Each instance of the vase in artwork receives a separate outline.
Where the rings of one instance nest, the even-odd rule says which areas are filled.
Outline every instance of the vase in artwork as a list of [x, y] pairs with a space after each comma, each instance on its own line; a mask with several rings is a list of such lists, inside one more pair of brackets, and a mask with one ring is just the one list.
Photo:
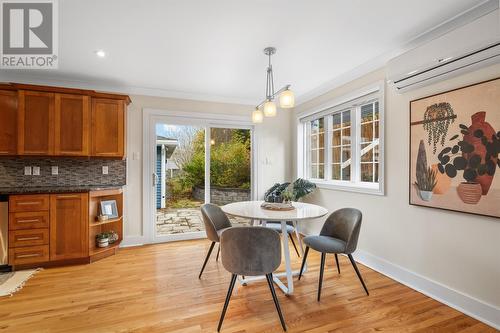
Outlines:
[[472, 182], [463, 182], [457, 187], [457, 191], [458, 195], [463, 202], [467, 204], [476, 204], [480, 201], [482, 194], [482, 188], [480, 183]]
[[447, 174], [446, 173], [442, 173], [438, 171], [438, 167], [437, 163], [432, 165], [432, 170], [436, 172], [436, 185], [433, 190], [434, 195], [435, 194], [445, 194], [449, 189], [451, 185], [451, 178], [447, 176]]
[[474, 181], [480, 184], [482, 191], [482, 195], [486, 195], [490, 188], [496, 168], [497, 162], [497, 156], [490, 157], [486, 161], [487, 151], [487, 145], [491, 143], [492, 139], [492, 136], [496, 135], [496, 131], [494, 129], [489, 123], [485, 121], [486, 117], [486, 112], [477, 112], [471, 116], [472, 124], [467, 130], [468, 134], [464, 134], [463, 140], [474, 147], [474, 151], [471, 153], [463, 153], [464, 157], [468, 160], [474, 155], [479, 155], [481, 158], [481, 164], [486, 164], [489, 171], [477, 176]]

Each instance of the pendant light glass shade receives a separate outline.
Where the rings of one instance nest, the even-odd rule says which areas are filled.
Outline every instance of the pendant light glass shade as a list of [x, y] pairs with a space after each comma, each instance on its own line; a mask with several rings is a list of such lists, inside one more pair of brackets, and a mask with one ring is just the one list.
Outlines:
[[294, 94], [291, 90], [287, 89], [281, 93], [279, 97], [279, 101], [281, 109], [282, 108], [293, 108], [294, 106]]
[[267, 100], [264, 104], [264, 115], [267, 117], [272, 117], [276, 116], [277, 112], [276, 108], [276, 104], [272, 101], [271, 100]]
[[256, 108], [252, 113], [252, 122], [255, 123], [262, 123], [263, 121], [264, 116], [262, 111], [260, 109]]

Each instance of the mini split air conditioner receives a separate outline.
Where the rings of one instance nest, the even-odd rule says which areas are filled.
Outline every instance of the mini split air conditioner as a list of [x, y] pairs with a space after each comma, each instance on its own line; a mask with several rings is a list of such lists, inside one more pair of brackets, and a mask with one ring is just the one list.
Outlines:
[[399, 92], [403, 92], [420, 87], [495, 63], [500, 63], [500, 16], [497, 2], [497, 8], [467, 24], [462, 26], [411, 50], [389, 61], [387, 68], [387, 80], [394, 85]]

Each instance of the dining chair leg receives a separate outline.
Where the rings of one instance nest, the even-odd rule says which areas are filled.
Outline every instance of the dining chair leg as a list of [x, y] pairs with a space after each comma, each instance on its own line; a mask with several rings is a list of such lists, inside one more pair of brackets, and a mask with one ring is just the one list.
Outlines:
[[225, 301], [223, 309], [219, 322], [217, 330], [219, 332], [221, 328], [227, 309], [233, 290], [237, 277], [237, 275], [236, 274], [232, 274], [231, 280], [228, 291]]
[[358, 277], [367, 295], [369, 295], [368, 289], [367, 288], [359, 271], [357, 267], [356, 263], [353, 258], [351, 254], [348, 254], [348, 256], [351, 262], [352, 266], [353, 266]]
[[216, 262], [218, 262], [220, 253], [220, 244], [219, 242], [218, 249], [216, 258]]
[[340, 268], [338, 259], [338, 255], [339, 254], [335, 253], [335, 259], [338, 272], [339, 275], [340, 273]]
[[309, 249], [308, 245], [305, 250], [304, 255], [302, 262], [300, 271], [299, 275], [298, 280], [300, 280], [302, 275], [303, 271], [306, 261], [309, 250]]
[[318, 303], [320, 301], [322, 285], [324, 268], [325, 264], [326, 253], [322, 253], [321, 256], [321, 263], [320, 270], [319, 283], [317, 299]]
[[291, 233], [289, 236], [290, 241], [291, 241], [296, 253], [299, 258], [300, 258], [300, 254], [295, 243], [294, 238], [293, 240], [293, 236]]
[[280, 319], [280, 321], [284, 331], [286, 331], [287, 330], [283, 316], [281, 310], [278, 299], [276, 295], [273, 283], [273, 280], [272, 273], [270, 274], [266, 274], [266, 278], [272, 295], [274, 303]]
[[199, 277], [200, 280], [201, 278], [201, 277], [207, 263], [211, 253], [215, 245], [215, 241], [214, 243], [213, 241], [209, 249], [203, 265], [200, 272]]

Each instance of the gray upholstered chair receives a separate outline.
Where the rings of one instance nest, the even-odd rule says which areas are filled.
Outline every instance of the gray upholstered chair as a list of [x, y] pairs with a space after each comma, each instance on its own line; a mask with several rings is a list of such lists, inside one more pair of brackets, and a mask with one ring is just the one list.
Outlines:
[[221, 249], [222, 263], [225, 269], [232, 273], [231, 280], [223, 309], [221, 315], [218, 327], [218, 331], [220, 331], [235, 283], [238, 275], [247, 276], [258, 276], [265, 275], [283, 328], [286, 332], [286, 327], [273, 284], [273, 279], [272, 274], [279, 266], [281, 262], [281, 254], [280, 237], [278, 233], [273, 230], [263, 227], [243, 227], [236, 227], [225, 230], [221, 237]]
[[[286, 223], [286, 227], [287, 233], [292, 244], [298, 257], [300, 257], [300, 254], [297, 247], [293, 237], [294, 232], [295, 233], [297, 234], [296, 229], [292, 221], [287, 221]], [[282, 232], [281, 222], [268, 221], [267, 223], [266, 221], [266, 227], [274, 230], [281, 234]]]
[[362, 219], [362, 214], [359, 210], [352, 208], [343, 208], [334, 212], [328, 217], [323, 226], [319, 236], [308, 236], [303, 239], [306, 247], [299, 275], [299, 281], [301, 277], [310, 247], [321, 253], [321, 261], [319, 283], [317, 299], [319, 302], [320, 300], [326, 253], [331, 253], [335, 254], [336, 263], [338, 272], [340, 275], [340, 269], [338, 261], [338, 254], [346, 254], [350, 261], [367, 295], [370, 295], [354, 260], [351, 254], [356, 250]]
[[[231, 227], [231, 223], [225, 213], [217, 205], [211, 204], [205, 204], [201, 206], [202, 217], [204, 224], [206, 233], [208, 239], [212, 241], [203, 265], [199, 274], [199, 279], [201, 277], [215, 244], [220, 242], [220, 236], [223, 231]], [[219, 256], [220, 246], [217, 255], [217, 261]]]

